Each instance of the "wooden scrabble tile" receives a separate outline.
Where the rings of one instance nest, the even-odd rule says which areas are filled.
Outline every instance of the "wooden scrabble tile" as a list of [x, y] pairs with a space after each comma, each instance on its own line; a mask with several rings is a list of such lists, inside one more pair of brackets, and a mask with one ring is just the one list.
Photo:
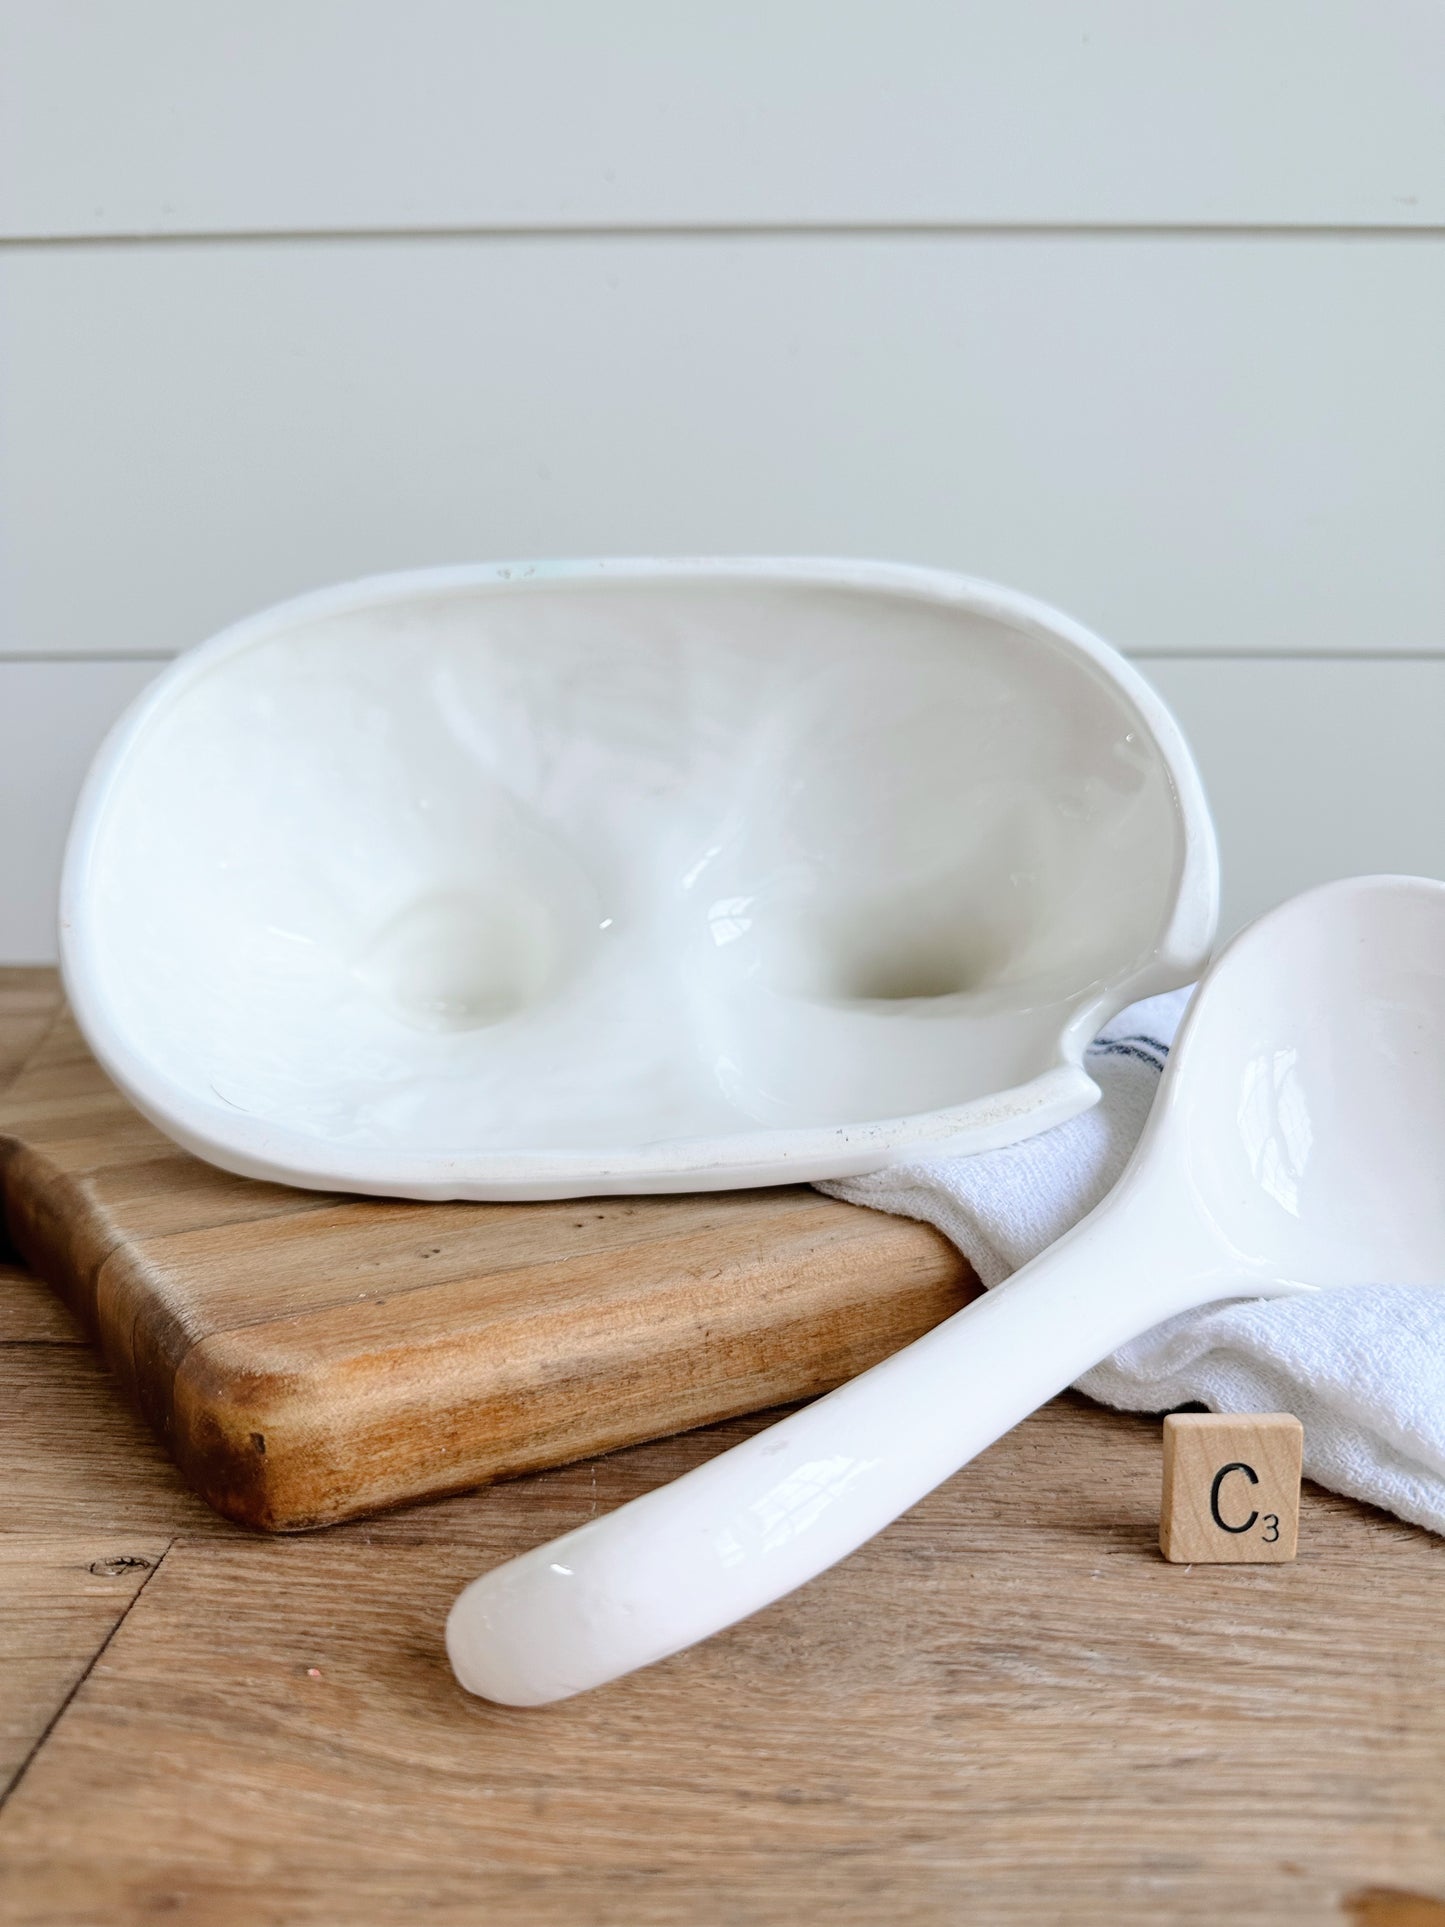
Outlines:
[[1166, 1559], [1178, 1563], [1252, 1563], [1292, 1561], [1296, 1555], [1303, 1430], [1298, 1418], [1288, 1414], [1169, 1414], [1163, 1425], [1163, 1486], [1159, 1544]]

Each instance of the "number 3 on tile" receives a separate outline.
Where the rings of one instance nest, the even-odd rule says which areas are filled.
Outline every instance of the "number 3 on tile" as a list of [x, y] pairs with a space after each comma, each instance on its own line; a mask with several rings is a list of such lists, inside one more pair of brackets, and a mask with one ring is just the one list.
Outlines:
[[1166, 1559], [1178, 1563], [1255, 1563], [1293, 1560], [1296, 1552], [1302, 1440], [1300, 1421], [1288, 1414], [1248, 1415], [1172, 1414], [1164, 1420], [1164, 1471], [1159, 1544]]

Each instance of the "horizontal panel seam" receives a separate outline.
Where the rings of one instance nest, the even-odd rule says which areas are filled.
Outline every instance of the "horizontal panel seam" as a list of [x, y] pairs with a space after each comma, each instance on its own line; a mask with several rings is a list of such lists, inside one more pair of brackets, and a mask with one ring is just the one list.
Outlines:
[[1154, 649], [1121, 651], [1131, 662], [1222, 662], [1349, 663], [1412, 663], [1445, 661], [1445, 647], [1414, 650], [1302, 651], [1270, 649], [1229, 648], [1225, 649], [1176, 651]]
[[418, 224], [405, 226], [206, 228], [179, 230], [130, 229], [33, 233], [0, 231], [0, 248], [10, 252], [115, 246], [138, 247], [230, 245], [477, 240], [515, 243], [545, 241], [857, 239], [1173, 239], [1358, 240], [1438, 241], [1445, 238], [1445, 223], [1376, 222], [1040, 221], [835, 221], [549, 224], [506, 226], [482, 224]]
[[29, 665], [64, 664], [68, 665], [165, 663], [175, 660], [180, 651], [163, 651], [116, 654], [105, 652], [81, 652], [11, 651], [0, 647], [0, 665]]

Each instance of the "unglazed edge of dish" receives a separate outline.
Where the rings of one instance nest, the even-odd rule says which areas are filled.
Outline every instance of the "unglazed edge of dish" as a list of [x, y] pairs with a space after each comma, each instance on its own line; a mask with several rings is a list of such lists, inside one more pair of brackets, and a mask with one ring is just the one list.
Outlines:
[[[1092, 1107], [1100, 1093], [1083, 1068], [1083, 1051], [1101, 1026], [1127, 1004], [1192, 981], [1208, 961], [1218, 921], [1218, 847], [1204, 791], [1182, 733], [1161, 698], [1118, 652], [1064, 613], [1019, 592], [950, 571], [872, 561], [817, 558], [689, 557], [495, 563], [423, 569], [362, 578], [302, 595], [245, 619], [180, 655], [130, 706], [103, 741], [81, 789], [66, 848], [60, 894], [59, 942], [62, 979], [72, 1011], [98, 1062], [137, 1109], [185, 1150], [246, 1178], [311, 1188], [425, 1200], [516, 1201], [757, 1187], [863, 1175], [902, 1161], [994, 1150], [1040, 1133]], [[865, 1123], [803, 1127], [762, 1126], [713, 1138], [693, 1137], [614, 1150], [455, 1154], [342, 1149], [250, 1117], [229, 1119], [230, 1138], [215, 1137], [205, 1112], [117, 1036], [109, 1019], [85, 904], [89, 872], [109, 796], [129, 753], [157, 710], [224, 660], [297, 625], [432, 593], [541, 581], [693, 577], [873, 589], [956, 605], [1030, 634], [1061, 642], [1102, 670], [1141, 715], [1164, 762], [1179, 817], [1181, 840], [1172, 914], [1148, 962], [1077, 1011], [1060, 1036], [1057, 1063], [1021, 1085], [952, 1107]]]

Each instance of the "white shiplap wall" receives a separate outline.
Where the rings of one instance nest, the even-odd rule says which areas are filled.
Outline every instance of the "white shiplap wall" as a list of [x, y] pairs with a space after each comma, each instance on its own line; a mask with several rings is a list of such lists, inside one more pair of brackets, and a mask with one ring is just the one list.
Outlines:
[[315, 583], [412, 563], [548, 554], [782, 550], [887, 555], [957, 565], [1054, 599], [1131, 652], [1160, 686], [1193, 740], [1221, 823], [1229, 924], [1317, 878], [1359, 868], [1445, 869], [1445, 13], [1431, 0], [1212, 0], [1160, 9], [1155, 0], [898, 0], [888, 8], [772, 0], [721, 7], [357, 0], [0, 0], [0, 959], [50, 955], [55, 861], [79, 773], [105, 722], [166, 656], [248, 610]]

